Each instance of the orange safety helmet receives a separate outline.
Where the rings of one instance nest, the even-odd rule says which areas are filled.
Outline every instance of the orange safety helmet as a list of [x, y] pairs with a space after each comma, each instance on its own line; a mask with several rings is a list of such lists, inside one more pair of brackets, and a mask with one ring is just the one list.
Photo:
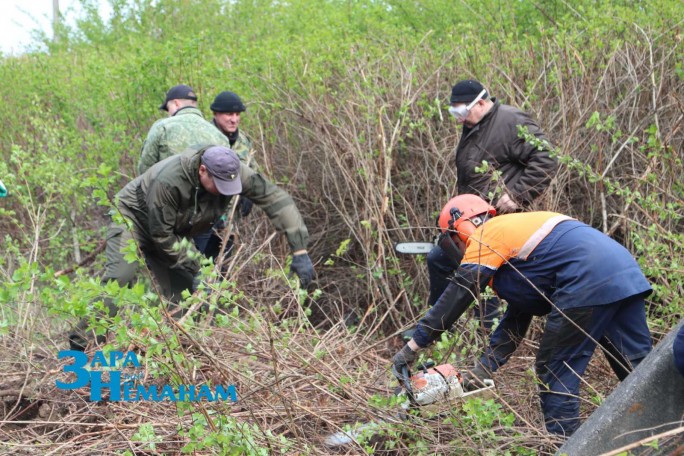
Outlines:
[[442, 234], [457, 234], [464, 243], [472, 234], [487, 218], [486, 216], [496, 216], [496, 209], [479, 196], [471, 194], [464, 194], [454, 197], [449, 200], [440, 213], [438, 220], [438, 225]]

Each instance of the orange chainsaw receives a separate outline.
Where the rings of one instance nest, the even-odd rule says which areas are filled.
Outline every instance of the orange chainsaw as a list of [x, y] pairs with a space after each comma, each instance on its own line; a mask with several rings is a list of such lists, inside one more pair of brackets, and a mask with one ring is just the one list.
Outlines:
[[405, 395], [408, 399], [401, 407], [405, 409], [414, 408], [424, 415], [437, 414], [447, 411], [454, 401], [460, 399], [465, 399], [476, 396], [491, 396], [494, 390], [493, 380], [487, 378], [483, 382], [484, 387], [469, 391], [465, 390], [460, 372], [451, 364], [444, 364], [437, 366], [430, 362], [422, 365], [417, 373], [412, 375], [405, 365], [403, 371], [395, 375], [403, 386], [398, 395]]
[[[402, 410], [397, 417], [401, 419], [407, 419], [411, 416], [406, 412], [411, 409], [416, 410], [424, 417], [434, 416], [447, 412], [459, 401], [464, 401], [473, 397], [481, 397], [486, 398], [493, 397], [495, 386], [493, 380], [485, 379], [481, 388], [470, 391], [464, 389], [462, 377], [459, 371], [451, 364], [444, 364], [437, 366], [430, 362], [422, 365], [417, 373], [412, 375], [407, 366], [395, 374], [401, 385], [396, 395], [407, 398], [401, 405]], [[339, 447], [355, 442], [361, 435], [370, 433], [381, 428], [385, 421], [375, 421], [355, 426], [349, 431], [343, 431], [328, 436], [325, 440], [325, 445], [329, 447]]]

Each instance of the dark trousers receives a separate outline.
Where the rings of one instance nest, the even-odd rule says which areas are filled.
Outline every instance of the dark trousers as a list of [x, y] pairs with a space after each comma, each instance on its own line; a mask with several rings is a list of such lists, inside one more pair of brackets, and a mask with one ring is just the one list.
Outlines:
[[[449, 256], [441, 247], [435, 246], [431, 250], [427, 256], [427, 261], [430, 293], [428, 300], [428, 305], [433, 306], [437, 301], [446, 288], [449, 282], [449, 277], [455, 272], [459, 265], [463, 255], [457, 257]], [[498, 298], [494, 297], [486, 300], [480, 306], [476, 306], [475, 311], [475, 316], [482, 321], [483, 326], [487, 329], [491, 329], [493, 325], [494, 320], [499, 318], [499, 310], [500, 302]], [[484, 315], [483, 319], [480, 315]]]
[[220, 250], [221, 243], [221, 239], [214, 233], [213, 228], [208, 231], [194, 237], [193, 240], [197, 249], [208, 258], [216, 258]]
[[[133, 237], [131, 233], [125, 225], [120, 225], [112, 222], [108, 227], [106, 238], [106, 257], [105, 272], [101, 283], [106, 283], [114, 279], [121, 287], [130, 286], [134, 280], [139, 268], [139, 263], [130, 263], [124, 258], [126, 246]], [[149, 268], [162, 295], [174, 303], [180, 302], [183, 290], [190, 290], [192, 286], [193, 276], [190, 272], [169, 267], [168, 262], [153, 253], [142, 249], [146, 264]], [[86, 331], [89, 325], [88, 318], [83, 318], [69, 335], [70, 343], [73, 349], [83, 349], [88, 341], [96, 337], [92, 331]], [[103, 300], [107, 309], [109, 317], [115, 316], [118, 311], [118, 305], [112, 298], [108, 297]], [[96, 339], [101, 342], [105, 337], [101, 336]]]
[[646, 322], [644, 298], [639, 295], [607, 305], [577, 308], [566, 310], [564, 316], [554, 309], [548, 316], [536, 361], [536, 372], [540, 380], [540, 400], [547, 430], [552, 433], [569, 436], [579, 427], [579, 394], [580, 378], [584, 373], [597, 344], [584, 334], [584, 331], [600, 344], [618, 378], [623, 379], [639, 364], [652, 348], [651, 336]]
[[[220, 233], [226, 228], [226, 222], [222, 219], [215, 223], [213, 227], [206, 232], [196, 236], [193, 239], [196, 247], [205, 257], [217, 259], [220, 253], [222, 242], [222, 238], [216, 233]], [[234, 235], [231, 234], [226, 244], [224, 252], [223, 261], [227, 260], [231, 255], [234, 243]]]

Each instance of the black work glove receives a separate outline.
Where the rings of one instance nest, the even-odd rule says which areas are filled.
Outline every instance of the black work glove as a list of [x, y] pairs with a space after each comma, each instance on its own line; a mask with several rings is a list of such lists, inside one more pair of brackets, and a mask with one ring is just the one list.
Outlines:
[[314, 272], [313, 265], [310, 258], [307, 253], [296, 255], [294, 255], [290, 267], [290, 271], [295, 273], [299, 277], [301, 286], [304, 288], [308, 287], [308, 286], [314, 277]]
[[244, 196], [240, 196], [239, 204], [240, 208], [240, 213], [242, 217], [245, 217], [250, 214], [251, 211], [254, 203], [249, 199]]
[[493, 378], [490, 371], [478, 361], [473, 367], [461, 373], [463, 387], [467, 391], [473, 391], [485, 387], [484, 380]]
[[392, 369], [393, 374], [402, 382], [404, 377], [404, 368], [410, 366], [414, 362], [417, 357], [417, 352], [414, 351], [406, 344], [400, 351], [395, 354], [392, 360], [393, 364]]

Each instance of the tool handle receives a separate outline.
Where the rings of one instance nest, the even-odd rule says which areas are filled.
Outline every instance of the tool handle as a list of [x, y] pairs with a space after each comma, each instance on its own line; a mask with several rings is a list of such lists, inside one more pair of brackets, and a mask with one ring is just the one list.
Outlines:
[[427, 370], [435, 366], [435, 362], [431, 360], [429, 361], [427, 361], [417, 366], [418, 371], [419, 370], [421, 370], [425, 373], [427, 373]]

